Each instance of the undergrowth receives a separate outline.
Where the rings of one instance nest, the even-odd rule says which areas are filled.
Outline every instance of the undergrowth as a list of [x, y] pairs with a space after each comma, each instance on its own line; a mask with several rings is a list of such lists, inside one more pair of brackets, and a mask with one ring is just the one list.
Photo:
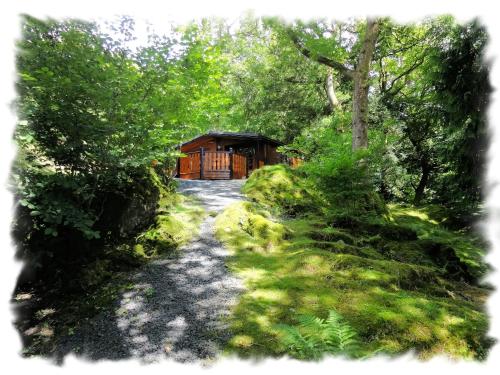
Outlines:
[[119, 294], [129, 283], [128, 279], [129, 271], [153, 258], [175, 250], [190, 240], [197, 232], [205, 213], [194, 198], [162, 190], [162, 195], [158, 203], [156, 219], [153, 225], [135, 237], [127, 238], [107, 245], [103, 252], [103, 256], [84, 267], [78, 276], [80, 287], [77, 292], [61, 294], [56, 290], [41, 297], [35, 291], [26, 291], [15, 296], [16, 308], [20, 317], [27, 316], [31, 318], [26, 322], [18, 321], [24, 343], [23, 355], [50, 355], [61, 337], [73, 334], [80, 325], [101, 311], [110, 308]]
[[356, 357], [358, 352], [359, 344], [356, 331], [350, 325], [344, 321], [343, 317], [334, 311], [330, 309], [328, 317], [324, 319], [310, 315], [302, 315], [298, 317], [298, 325], [294, 326], [285, 324], [279, 324], [275, 326], [283, 342], [289, 351], [290, 355], [299, 359], [321, 359], [325, 353], [334, 354], [344, 354], [352, 357]]
[[[315, 206], [287, 215], [288, 207], [294, 207], [293, 201], [286, 201], [285, 207], [274, 209], [270, 208], [276, 201], [273, 197], [266, 201], [266, 193], [253, 191], [261, 182], [243, 188], [255, 202], [242, 202], [231, 205], [216, 218], [216, 235], [232, 252], [228, 267], [245, 281], [246, 289], [229, 319], [233, 334], [226, 351], [244, 356], [278, 356], [286, 354], [299, 358], [314, 359], [326, 353], [353, 355], [348, 351], [335, 352], [318, 343], [326, 332], [317, 325], [318, 337], [309, 338], [301, 325], [301, 316], [324, 318], [334, 310], [355, 333], [357, 342], [356, 357], [367, 357], [379, 352], [394, 355], [413, 350], [423, 359], [442, 353], [455, 358], [484, 359], [493, 341], [487, 337], [488, 320], [484, 310], [489, 288], [480, 282], [487, 268], [482, 261], [483, 249], [472, 235], [449, 231], [424, 214], [423, 209], [389, 205], [386, 214], [354, 217], [344, 214], [329, 215]], [[271, 168], [260, 176], [272, 177]]]

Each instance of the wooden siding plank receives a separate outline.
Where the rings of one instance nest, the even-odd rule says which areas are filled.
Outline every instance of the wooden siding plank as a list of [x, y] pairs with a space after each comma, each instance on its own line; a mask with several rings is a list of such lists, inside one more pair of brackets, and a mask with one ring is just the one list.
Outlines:
[[[222, 151], [215, 152], [209, 151], [203, 151], [203, 158], [199, 152], [188, 153], [186, 157], [179, 158], [179, 177], [182, 179], [226, 179], [235, 178], [239, 179], [246, 176], [246, 157], [243, 155]], [[204, 169], [200, 170], [200, 165]]]

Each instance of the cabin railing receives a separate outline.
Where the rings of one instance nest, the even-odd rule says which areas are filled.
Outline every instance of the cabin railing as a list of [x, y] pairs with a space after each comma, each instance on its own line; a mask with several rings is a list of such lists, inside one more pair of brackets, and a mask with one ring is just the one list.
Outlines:
[[245, 156], [228, 151], [205, 151], [202, 149], [201, 151], [186, 153], [186, 156], [179, 158], [178, 174], [181, 179], [232, 179], [230, 178], [241, 179], [247, 175], [247, 162]]
[[178, 174], [180, 178], [187, 179], [200, 179], [200, 152], [193, 152], [191, 153], [186, 153], [186, 157], [179, 158], [178, 170]]

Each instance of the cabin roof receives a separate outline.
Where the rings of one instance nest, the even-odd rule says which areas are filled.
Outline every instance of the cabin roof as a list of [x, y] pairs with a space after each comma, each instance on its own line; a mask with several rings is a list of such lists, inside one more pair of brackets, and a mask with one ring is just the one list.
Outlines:
[[215, 138], [238, 139], [246, 139], [258, 141], [263, 141], [280, 146], [278, 145], [283, 145], [283, 143], [279, 141], [273, 139], [266, 136], [255, 133], [248, 133], [226, 132], [209, 132], [205, 134], [196, 137], [191, 140], [181, 144], [183, 146], [190, 144], [199, 140], [203, 138]]

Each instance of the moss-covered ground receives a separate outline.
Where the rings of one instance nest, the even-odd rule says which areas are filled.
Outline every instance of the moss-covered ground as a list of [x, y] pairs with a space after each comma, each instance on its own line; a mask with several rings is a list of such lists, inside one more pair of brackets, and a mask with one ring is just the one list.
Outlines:
[[491, 341], [487, 336], [488, 326], [485, 302], [490, 290], [479, 282], [487, 268], [483, 262], [484, 246], [476, 237], [447, 230], [424, 209], [390, 205], [384, 218], [326, 217], [321, 207], [314, 209], [317, 199], [290, 170], [282, 167], [263, 168], [258, 176], [252, 176], [243, 190], [254, 202], [240, 202], [229, 207], [216, 218], [216, 236], [232, 250], [229, 268], [242, 278], [247, 288], [229, 318], [233, 334], [226, 351], [244, 356], [277, 356], [290, 353], [291, 349], [280, 334], [277, 324], [295, 325], [302, 314], [325, 318], [332, 309], [342, 315], [359, 336], [362, 357], [383, 352], [394, 356], [414, 349], [422, 359], [441, 353], [454, 358], [484, 359]]

